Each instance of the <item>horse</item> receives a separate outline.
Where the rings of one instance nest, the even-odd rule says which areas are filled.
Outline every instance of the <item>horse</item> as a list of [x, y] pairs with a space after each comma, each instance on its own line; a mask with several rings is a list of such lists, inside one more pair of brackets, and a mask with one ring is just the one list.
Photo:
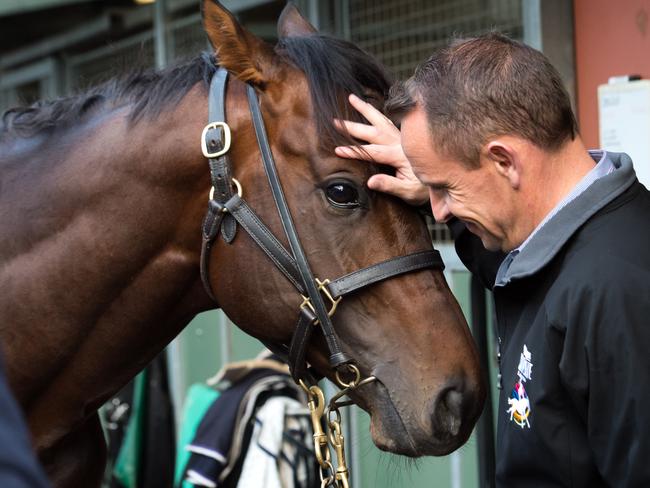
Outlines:
[[[105, 462], [105, 446], [97, 409], [160, 352], [197, 313], [219, 307], [244, 331], [274, 347], [291, 343], [298, 308], [306, 299], [245, 231], [218, 237], [205, 247], [205, 215], [212, 181], [201, 140], [208, 118], [208, 91], [218, 67], [228, 70], [224, 109], [230, 134], [228, 156], [247, 203], [283, 248], [290, 246], [262, 165], [249, 103], [253, 93], [268, 134], [268, 143], [306, 259], [315, 276], [335, 278], [386, 260], [432, 248], [420, 215], [402, 201], [369, 190], [364, 182], [382, 167], [335, 157], [333, 145], [355, 142], [336, 128], [332, 120], [356, 117], [345, 96], [352, 92], [381, 107], [389, 85], [382, 67], [354, 44], [319, 34], [290, 4], [278, 20], [279, 43], [274, 47], [250, 33], [216, 0], [203, 0], [203, 26], [214, 50], [190, 61], [159, 72], [139, 72], [80, 94], [5, 112], [0, 127], [0, 335], [8, 379], [26, 417], [36, 451], [55, 487], [99, 486]], [[333, 380], [338, 375], [331, 358], [352, 358], [363, 375], [377, 378], [352, 392], [353, 401], [370, 413], [372, 439], [380, 449], [412, 457], [447, 454], [467, 441], [485, 400], [485, 385], [470, 330], [438, 266], [417, 270], [372, 284], [346, 297], [332, 318], [338, 353], [328, 355], [328, 338], [318, 332], [305, 336], [306, 359], [315, 371]], [[322, 281], [305, 287], [322, 296]]]

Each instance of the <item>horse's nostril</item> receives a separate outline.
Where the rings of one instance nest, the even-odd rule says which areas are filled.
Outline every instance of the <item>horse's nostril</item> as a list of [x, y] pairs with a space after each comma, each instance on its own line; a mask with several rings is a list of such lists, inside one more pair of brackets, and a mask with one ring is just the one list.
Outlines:
[[457, 436], [460, 432], [463, 416], [463, 393], [455, 388], [449, 388], [442, 391], [438, 396], [433, 414], [433, 426], [434, 434], [439, 440], [448, 439]]

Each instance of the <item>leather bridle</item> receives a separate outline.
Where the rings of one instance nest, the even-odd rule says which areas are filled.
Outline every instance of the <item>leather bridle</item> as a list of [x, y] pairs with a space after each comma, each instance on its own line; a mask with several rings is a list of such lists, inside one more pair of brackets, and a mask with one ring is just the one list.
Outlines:
[[431, 249], [383, 261], [333, 280], [320, 280], [314, 277], [297, 234], [282, 188], [268, 140], [257, 96], [252, 86], [246, 86], [249, 105], [263, 164], [290, 248], [286, 249], [242, 198], [241, 185], [232, 176], [228, 154], [231, 138], [230, 129], [225, 120], [225, 99], [228, 72], [219, 66], [211, 81], [209, 92], [209, 122], [203, 131], [201, 143], [204, 155], [208, 158], [212, 185], [207, 212], [203, 224], [203, 239], [201, 255], [201, 277], [207, 293], [216, 301], [209, 279], [208, 273], [211, 248], [220, 231], [225, 241], [230, 244], [235, 236], [238, 224], [244, 229], [294, 286], [302, 297], [299, 309], [299, 318], [290, 345], [269, 345], [272, 350], [286, 358], [295, 381], [307, 380], [309, 374], [305, 358], [308, 343], [316, 324], [321, 327], [329, 352], [329, 364], [335, 371], [340, 384], [348, 385], [338, 376], [350, 368], [358, 374], [358, 369], [342, 350], [331, 319], [339, 303], [343, 297], [367, 286], [398, 275], [427, 268], [445, 269], [438, 251]]

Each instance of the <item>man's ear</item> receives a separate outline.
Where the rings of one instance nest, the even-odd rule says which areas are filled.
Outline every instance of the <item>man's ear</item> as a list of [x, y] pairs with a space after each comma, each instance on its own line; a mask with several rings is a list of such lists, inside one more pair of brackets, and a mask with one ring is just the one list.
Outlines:
[[211, 44], [216, 53], [219, 65], [225, 68], [243, 82], [250, 83], [258, 88], [263, 89], [269, 80], [269, 76], [274, 62], [274, 54], [272, 46], [254, 35], [241, 26], [234, 16], [216, 0], [203, 0], [202, 6], [203, 24]]
[[503, 138], [498, 138], [488, 142], [484, 147], [482, 152], [489, 162], [493, 164], [498, 174], [506, 178], [513, 189], [517, 189], [520, 187], [522, 172], [521, 158], [516, 146]]

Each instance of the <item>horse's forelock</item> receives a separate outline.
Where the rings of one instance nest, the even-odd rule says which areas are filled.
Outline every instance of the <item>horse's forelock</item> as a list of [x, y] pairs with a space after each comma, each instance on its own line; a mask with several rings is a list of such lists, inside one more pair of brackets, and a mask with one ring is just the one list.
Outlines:
[[352, 108], [347, 99], [348, 94], [353, 93], [363, 99], [369, 90], [383, 97], [387, 94], [390, 84], [388, 76], [383, 67], [368, 54], [350, 42], [321, 35], [282, 38], [277, 45], [277, 52], [283, 56], [304, 73], [309, 84], [319, 138], [327, 149], [331, 149], [336, 145], [358, 144], [353, 138], [338, 131], [333, 123], [334, 118], [358, 121], [365, 121], [358, 112]]

